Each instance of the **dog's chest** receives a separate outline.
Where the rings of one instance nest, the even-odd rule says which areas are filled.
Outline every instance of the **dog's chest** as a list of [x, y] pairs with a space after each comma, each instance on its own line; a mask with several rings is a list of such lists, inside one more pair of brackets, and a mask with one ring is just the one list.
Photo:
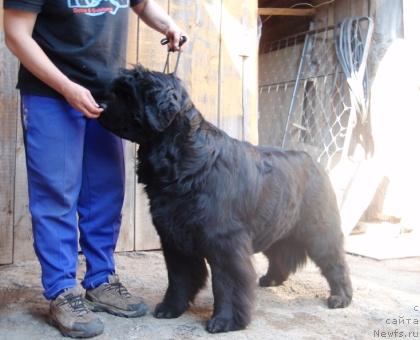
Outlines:
[[160, 237], [163, 246], [169, 246], [178, 250], [185, 254], [198, 254], [202, 248], [202, 225], [204, 217], [198, 203], [199, 200], [195, 197], [181, 197], [161, 196], [150, 200], [150, 209], [155, 227]]

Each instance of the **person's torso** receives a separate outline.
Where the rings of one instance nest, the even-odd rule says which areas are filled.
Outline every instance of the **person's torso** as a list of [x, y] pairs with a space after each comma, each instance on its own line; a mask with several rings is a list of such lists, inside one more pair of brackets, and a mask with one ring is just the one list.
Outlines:
[[[77, 83], [89, 89], [95, 97], [101, 97], [108, 83], [115, 75], [119, 68], [124, 66], [125, 62], [128, 22], [129, 0], [46, 0], [37, 18], [33, 33], [33, 37], [52, 61], [64, 74]], [[21, 67], [18, 85], [22, 92], [29, 92], [44, 95], [58, 95], [53, 90], [36, 78], [23, 67]]]

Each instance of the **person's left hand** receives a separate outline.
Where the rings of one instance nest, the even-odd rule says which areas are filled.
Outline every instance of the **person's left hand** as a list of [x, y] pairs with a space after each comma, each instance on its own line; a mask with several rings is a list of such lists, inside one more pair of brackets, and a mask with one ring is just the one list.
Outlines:
[[166, 33], [166, 36], [169, 41], [168, 46], [168, 50], [172, 52], [181, 50], [181, 47], [185, 45], [185, 41], [180, 47], [180, 44], [181, 36], [186, 36], [188, 42], [188, 38], [185, 33], [182, 32], [178, 27], [174, 26], [174, 27], [169, 28]]

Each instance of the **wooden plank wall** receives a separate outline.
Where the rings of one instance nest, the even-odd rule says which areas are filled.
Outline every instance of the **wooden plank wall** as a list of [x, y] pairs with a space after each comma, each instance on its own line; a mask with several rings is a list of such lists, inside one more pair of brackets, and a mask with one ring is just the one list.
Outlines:
[[[258, 139], [257, 132], [257, 0], [242, 2], [231, 0], [154, 0], [166, 10], [185, 31], [190, 39], [181, 56], [178, 75], [184, 82], [197, 107], [209, 121], [221, 127], [232, 136], [257, 143]], [[0, 167], [0, 209], [9, 212], [0, 216], [0, 263], [19, 262], [34, 258], [30, 217], [28, 210], [26, 169], [21, 127], [17, 122], [18, 112], [18, 97], [14, 87], [16, 78], [17, 62], [6, 49], [0, 39], [0, 57], [6, 61], [5, 72], [0, 72], [0, 81], [5, 90], [0, 91], [0, 117], [2, 121], [0, 128], [0, 154], [2, 159]], [[117, 246], [117, 251], [145, 250], [159, 248], [160, 244], [148, 211], [148, 201], [141, 185], [137, 184], [135, 173], [137, 145], [125, 142], [126, 170], [126, 186], [122, 228]], [[129, 37], [127, 51], [127, 65], [139, 63], [153, 70], [163, 70], [167, 49], [159, 44], [162, 35], [149, 28], [132, 14], [129, 23]], [[171, 66], [175, 64], [175, 55], [171, 55]]]
[[[128, 141], [124, 141], [125, 165], [125, 173], [126, 177], [125, 186], [125, 192], [124, 203], [122, 213], [122, 221], [120, 233], [116, 249], [116, 251], [131, 251], [135, 249], [135, 244], [134, 240], [135, 236], [135, 209], [136, 179], [135, 170], [136, 145]], [[129, 29], [127, 45], [127, 64], [136, 64], [138, 60], [137, 50], [138, 52], [138, 42], [137, 37], [139, 29], [137, 17], [136, 19], [132, 14], [129, 19]]]
[[[245, 5], [233, 0], [190, 1], [180, 0], [159, 0], [158, 2], [189, 36], [189, 42], [182, 53], [177, 75], [182, 79], [196, 106], [207, 119], [234, 137], [257, 143], [257, 30], [257, 1], [247, 1]], [[154, 249], [159, 246], [159, 241], [152, 225], [147, 206], [148, 202], [142, 187], [138, 185], [136, 197], [136, 230], [135, 245], [136, 249]], [[150, 69], [162, 70], [166, 57], [166, 49], [159, 45], [160, 35], [140, 23], [139, 37], [140, 45], [138, 53], [138, 61]], [[176, 61], [176, 54], [169, 57], [172, 71]], [[245, 52], [243, 46], [248, 46]]]
[[[368, 1], [364, 0], [336, 0], [333, 4], [319, 7], [314, 18], [315, 28], [321, 28], [330, 25], [334, 25], [343, 20], [344, 18], [352, 16], [368, 16]], [[321, 3], [325, 1], [322, 0], [318, 0], [317, 3]]]
[[[249, 1], [223, 1], [223, 8], [221, 22], [221, 52], [219, 106], [220, 110], [219, 119], [219, 126], [229, 134], [238, 138], [257, 143], [258, 139], [257, 132], [258, 128], [257, 116], [252, 111], [252, 107], [256, 106], [257, 101], [256, 94], [254, 87], [257, 82], [257, 72], [253, 72], [254, 66], [258, 63], [257, 50], [257, 22], [254, 17], [254, 13], [258, 10], [257, 3]], [[234, 93], [239, 95], [232, 95]]]
[[[137, 184], [135, 190], [136, 205], [135, 206], [135, 235], [134, 242], [136, 250], [147, 250], [160, 248], [160, 244], [159, 239], [153, 225], [149, 211], [149, 204], [148, 199], [141, 184]], [[160, 45], [160, 41], [163, 36], [157, 32], [149, 28], [142, 22], [135, 19], [138, 23], [138, 28], [137, 40], [138, 44], [137, 61], [150, 69], [162, 71], [166, 58], [166, 48]], [[169, 13], [170, 0], [155, 0], [159, 5]]]
[[[14, 192], [15, 156], [16, 130], [17, 118], [18, 96], [14, 88], [16, 71], [18, 64], [5, 46], [2, 18], [3, 18], [2, 4], [0, 4], [0, 59], [2, 62], [0, 66], [0, 130], [0, 264], [7, 264], [12, 262], [13, 258], [13, 214]], [[11, 86], [5, 86], [6, 83]]]

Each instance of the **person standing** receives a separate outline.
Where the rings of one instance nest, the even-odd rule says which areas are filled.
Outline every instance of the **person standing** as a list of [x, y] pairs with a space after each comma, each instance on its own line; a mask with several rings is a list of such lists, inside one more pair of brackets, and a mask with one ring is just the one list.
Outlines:
[[[4, 25], [6, 44], [21, 63], [17, 84], [21, 97], [21, 111], [28, 176], [29, 208], [31, 212], [35, 251], [41, 265], [44, 296], [50, 303], [50, 319], [65, 336], [86, 338], [101, 334], [104, 328], [103, 322], [91, 311], [105, 311], [118, 316], [139, 317], [146, 313], [147, 307], [141, 298], [131, 295], [119, 279], [115, 269], [114, 252], [119, 233], [124, 192], [124, 161], [122, 140], [99, 126], [97, 119], [103, 110], [97, 103], [104, 98], [107, 85], [125, 63], [129, 12], [130, 8], [149, 26], [165, 35], [169, 41], [169, 49], [178, 50], [182, 31], [166, 13], [152, 0], [4, 0]], [[81, 283], [86, 292], [84, 297], [76, 279], [78, 256], [78, 230], [80, 234], [79, 244], [86, 259], [86, 273]]]

